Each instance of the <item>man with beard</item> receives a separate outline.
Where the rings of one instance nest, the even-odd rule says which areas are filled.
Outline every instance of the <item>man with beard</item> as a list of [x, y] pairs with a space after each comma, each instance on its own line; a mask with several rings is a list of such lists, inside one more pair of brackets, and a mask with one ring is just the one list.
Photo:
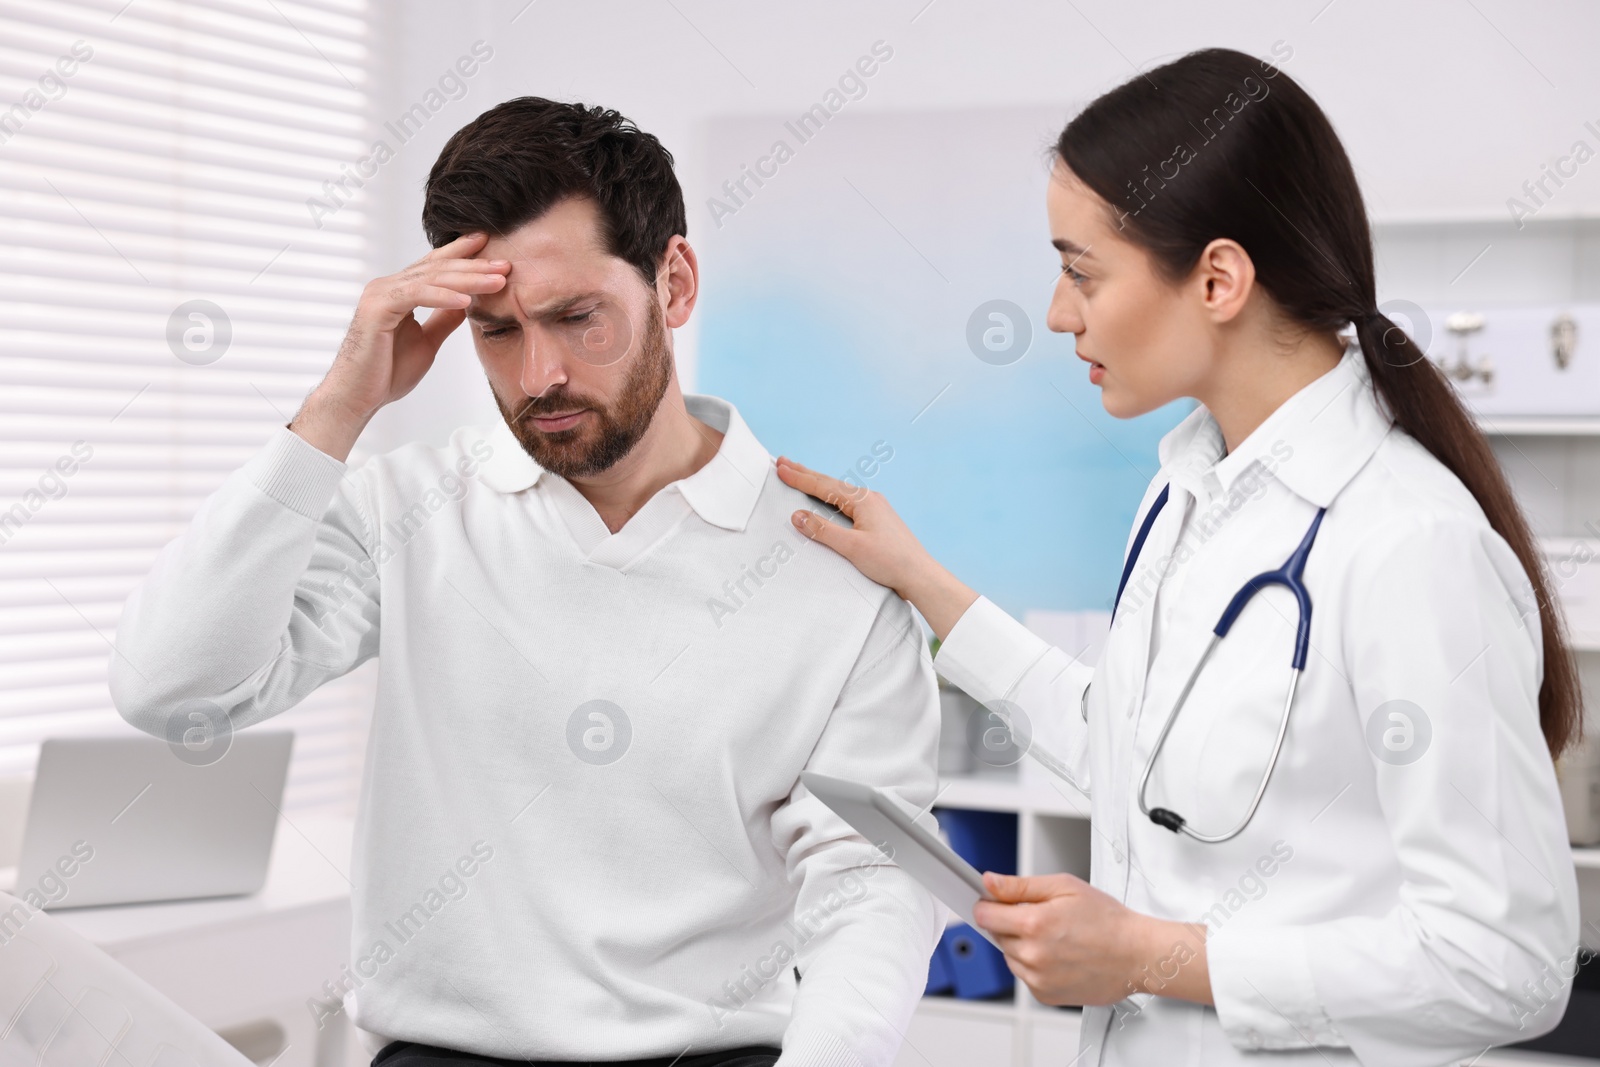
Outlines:
[[[334, 364], [291, 423], [212, 496], [130, 599], [120, 622], [111, 691], [124, 718], [145, 731], [186, 741], [199, 721], [222, 738], [291, 707], [319, 685], [377, 656], [380, 676], [354, 842], [352, 963], [308, 1004], [320, 1021], [346, 1006], [383, 1067], [533, 1062], [860, 1067], [891, 1064], [923, 986], [944, 909], [803, 787], [806, 768], [885, 786], [922, 812], [934, 802], [938, 696], [921, 630], [905, 602], [795, 531], [788, 516], [811, 501], [777, 480], [772, 459], [728, 402], [680, 392], [670, 332], [687, 322], [698, 296], [698, 269], [669, 152], [613, 111], [521, 97], [490, 110], [451, 137], [428, 178], [422, 221], [433, 250], [402, 271], [367, 284]], [[344, 463], [371, 415], [418, 384], [446, 336], [466, 322], [503, 418], [490, 429], [459, 429], [444, 448], [410, 445], [351, 468]]]

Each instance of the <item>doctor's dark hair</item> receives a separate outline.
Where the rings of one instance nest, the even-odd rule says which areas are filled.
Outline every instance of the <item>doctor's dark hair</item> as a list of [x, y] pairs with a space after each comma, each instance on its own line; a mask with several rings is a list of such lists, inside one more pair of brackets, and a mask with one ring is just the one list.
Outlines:
[[1394, 422], [1454, 473], [1477, 500], [1493, 529], [1509, 544], [1531, 582], [1539, 611], [1544, 669], [1539, 698], [1540, 727], [1551, 755], [1558, 755], [1581, 734], [1582, 700], [1578, 677], [1541, 553], [1488, 443], [1442, 373], [1405, 331], [1377, 310], [1372, 240], [1362, 195], [1349, 160], [1327, 116], [1304, 90], [1272, 63], [1229, 49], [1205, 49], [1139, 75], [1093, 101], [1065, 127], [1055, 146], [1055, 156], [1107, 205], [1121, 234], [1147, 252], [1159, 274], [1174, 285], [1191, 276], [1205, 247], [1215, 238], [1233, 239], [1251, 256], [1258, 283], [1288, 320], [1312, 331], [1334, 333], [1352, 323], [1379, 400]]
[[564, 199], [581, 196], [598, 205], [602, 240], [610, 253], [632, 264], [652, 289], [670, 238], [687, 235], [686, 209], [669, 150], [615, 110], [526, 96], [503, 102], [478, 116], [449, 138], [427, 177], [421, 223], [432, 247], [438, 247], [474, 230], [504, 235], [537, 218]]

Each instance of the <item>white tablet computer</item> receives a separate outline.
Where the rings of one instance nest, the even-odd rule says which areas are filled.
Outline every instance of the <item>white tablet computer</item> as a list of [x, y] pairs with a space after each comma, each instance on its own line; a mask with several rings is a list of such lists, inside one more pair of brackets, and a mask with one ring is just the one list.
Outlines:
[[894, 797], [876, 787], [805, 770], [800, 779], [807, 788], [903, 869], [908, 872], [992, 944], [994, 939], [973, 922], [973, 907], [979, 899], [994, 899], [983, 884], [981, 873], [924, 826], [917, 824]]

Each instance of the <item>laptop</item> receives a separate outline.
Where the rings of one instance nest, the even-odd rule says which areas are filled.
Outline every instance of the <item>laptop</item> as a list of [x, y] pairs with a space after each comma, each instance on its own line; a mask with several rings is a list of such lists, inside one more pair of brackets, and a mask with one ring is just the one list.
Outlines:
[[265, 882], [293, 743], [292, 730], [252, 730], [234, 734], [221, 758], [199, 766], [164, 740], [143, 735], [51, 738], [42, 743], [12, 895], [52, 909], [239, 895], [257, 892]]

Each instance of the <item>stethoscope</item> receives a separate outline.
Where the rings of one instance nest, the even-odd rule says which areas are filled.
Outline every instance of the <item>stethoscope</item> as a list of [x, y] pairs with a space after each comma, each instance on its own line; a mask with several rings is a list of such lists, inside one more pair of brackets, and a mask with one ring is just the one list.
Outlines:
[[[1296, 690], [1307, 660], [1312, 604], [1303, 580], [1306, 561], [1327, 508], [1319, 508], [1297, 548], [1280, 568], [1260, 573], [1246, 582], [1230, 601], [1213, 630], [1212, 637], [1188, 677], [1148, 757], [1139, 782], [1137, 797], [1139, 808], [1153, 823], [1204, 843], [1223, 843], [1239, 835], [1254, 817], [1277, 764], [1286, 733]], [[1269, 760], [1244, 818], [1228, 832], [1214, 835], [1197, 833], [1178, 812], [1162, 807], [1150, 808], [1145, 797], [1157, 758], [1199, 674], [1220, 640], [1225, 637], [1250, 600], [1261, 590], [1272, 585], [1283, 585], [1295, 598], [1299, 608], [1290, 682]], [[1163, 488], [1144, 518], [1123, 569], [1113, 607], [1113, 618], [1118, 603], [1156, 518], [1168, 500], [1170, 485]]]
[[[1312, 604], [1303, 580], [1306, 561], [1327, 508], [1319, 508], [1297, 548], [1280, 568], [1255, 575], [1233, 596], [1213, 630], [1212, 638], [1188, 677], [1156, 741], [1140, 778], [1137, 796], [1140, 811], [1158, 825], [1206, 844], [1223, 843], [1239, 835], [1249, 824], [1259, 806], [1279, 758], [1299, 680], [1307, 661]], [[1161, 807], [1149, 808], [1145, 796], [1156, 760], [1199, 674], [1215, 648], [1257, 592], [1270, 585], [1283, 585], [1297, 601], [1298, 617], [1290, 683], [1269, 761], [1244, 818], [1228, 832], [1216, 835], [1197, 833], [1176, 811]], [[1113, 606], [1113, 619], [1120, 599], [1156, 519], [1169, 498], [1170, 485], [1163, 488], [1142, 521], [1122, 572]], [[1064, 761], [1030, 739], [1024, 745], [1025, 753], [1078, 790], [1083, 791]], [[988, 710], [1002, 720], [1009, 732], [1015, 730], [1010, 709], [991, 706]], [[1087, 688], [1083, 694], [1086, 718]]]

